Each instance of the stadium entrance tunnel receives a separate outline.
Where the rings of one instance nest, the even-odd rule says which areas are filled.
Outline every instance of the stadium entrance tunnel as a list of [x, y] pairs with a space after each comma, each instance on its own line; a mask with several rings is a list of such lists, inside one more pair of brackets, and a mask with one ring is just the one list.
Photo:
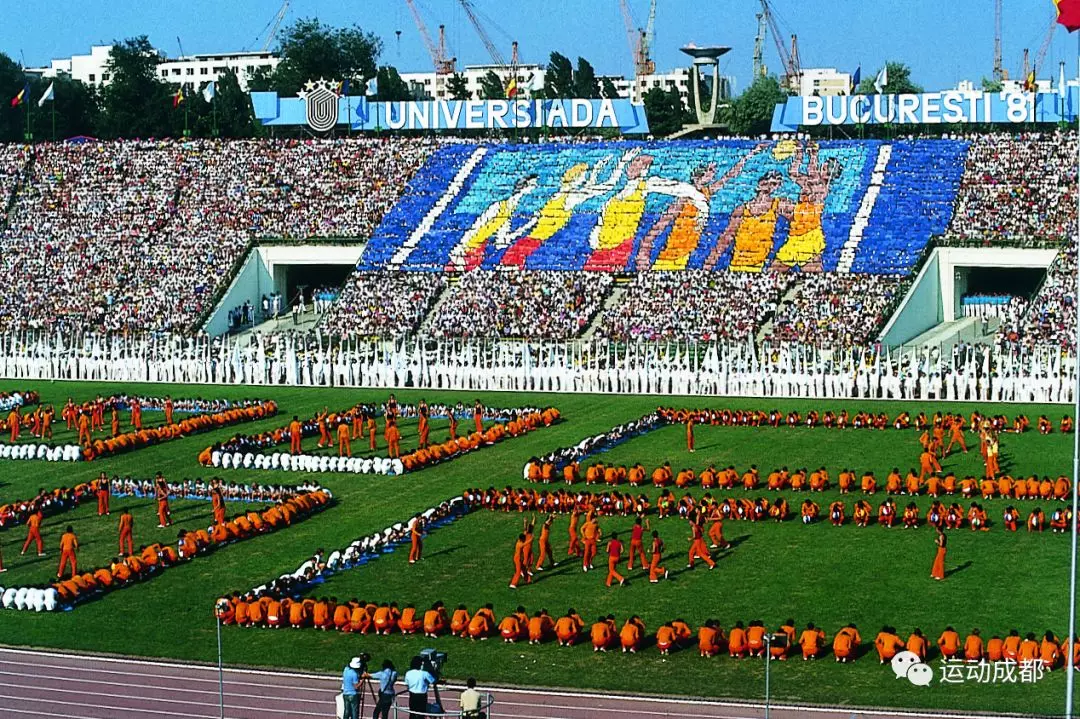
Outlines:
[[883, 330], [880, 339], [883, 344], [894, 347], [909, 343], [947, 344], [956, 340], [975, 341], [982, 339], [982, 318], [987, 315], [991, 332], [997, 325], [998, 305], [1007, 305], [1011, 298], [1018, 297], [1028, 300], [1039, 290], [1058, 249], [1034, 249], [975, 247], [939, 247], [934, 249], [916, 276]]
[[[222, 297], [215, 306], [203, 327], [210, 335], [222, 335], [236, 328], [233, 321], [234, 311], [250, 302], [254, 322], [242, 325], [241, 330], [273, 318], [275, 309], [279, 316], [288, 316], [300, 290], [304, 288], [305, 301], [310, 308], [312, 291], [320, 287], [340, 289], [353, 270], [364, 248], [363, 242], [343, 244], [288, 244], [256, 246], [249, 251]], [[262, 301], [265, 296], [269, 300], [270, 312], [264, 314]]]
[[[965, 305], [965, 300], [977, 300], [981, 298], [1008, 297], [1020, 297], [1029, 300], [1040, 287], [1046, 275], [1046, 269], [1021, 267], [1010, 268], [988, 267], [957, 267], [956, 272], [956, 284], [961, 303], [961, 310]], [[968, 306], [975, 304], [968, 301]]]

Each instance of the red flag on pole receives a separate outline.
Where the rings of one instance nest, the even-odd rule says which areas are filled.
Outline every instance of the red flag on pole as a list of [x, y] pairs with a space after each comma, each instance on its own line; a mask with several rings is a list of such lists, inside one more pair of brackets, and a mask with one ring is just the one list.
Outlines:
[[1070, 33], [1080, 29], [1080, 0], [1054, 0], [1057, 12], [1057, 22], [1065, 27]]

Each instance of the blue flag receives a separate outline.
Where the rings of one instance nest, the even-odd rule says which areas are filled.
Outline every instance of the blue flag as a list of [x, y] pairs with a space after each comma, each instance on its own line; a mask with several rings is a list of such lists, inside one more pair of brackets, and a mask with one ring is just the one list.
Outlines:
[[861, 65], [857, 67], [857, 68], [851, 78], [851, 84], [849, 94], [854, 94], [857, 88], [861, 81]]

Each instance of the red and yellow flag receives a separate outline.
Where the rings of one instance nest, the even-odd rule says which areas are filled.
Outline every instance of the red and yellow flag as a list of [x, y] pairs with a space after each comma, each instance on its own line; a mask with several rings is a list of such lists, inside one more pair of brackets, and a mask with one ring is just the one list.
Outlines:
[[13, 108], [18, 107], [26, 101], [28, 92], [29, 85], [25, 84], [18, 94], [11, 99], [10, 106]]
[[519, 89], [516, 77], [511, 77], [511, 78], [506, 88], [505, 93], [507, 99], [513, 99], [519, 94]]
[[173, 107], [174, 109], [184, 102], [185, 99], [182, 88], [181, 86], [174, 95], [172, 99], [173, 101]]
[[1080, 0], [1054, 0], [1057, 12], [1057, 22], [1065, 27], [1070, 33], [1080, 29]]

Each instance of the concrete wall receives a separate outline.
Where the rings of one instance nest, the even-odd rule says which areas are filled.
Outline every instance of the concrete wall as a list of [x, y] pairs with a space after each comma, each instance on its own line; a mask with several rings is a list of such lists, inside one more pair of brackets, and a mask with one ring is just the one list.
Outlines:
[[899, 307], [887, 324], [881, 335], [881, 343], [890, 346], [896, 346], [904, 343], [942, 322], [943, 313], [938, 250], [935, 250], [922, 268]]
[[285, 246], [260, 246], [253, 248], [222, 299], [213, 311], [204, 328], [210, 335], [219, 335], [228, 331], [228, 311], [248, 301], [259, 308], [262, 295], [278, 291], [284, 293], [288, 267], [299, 265], [342, 265], [355, 266], [363, 250], [363, 245], [334, 246], [330, 245], [289, 245]]

